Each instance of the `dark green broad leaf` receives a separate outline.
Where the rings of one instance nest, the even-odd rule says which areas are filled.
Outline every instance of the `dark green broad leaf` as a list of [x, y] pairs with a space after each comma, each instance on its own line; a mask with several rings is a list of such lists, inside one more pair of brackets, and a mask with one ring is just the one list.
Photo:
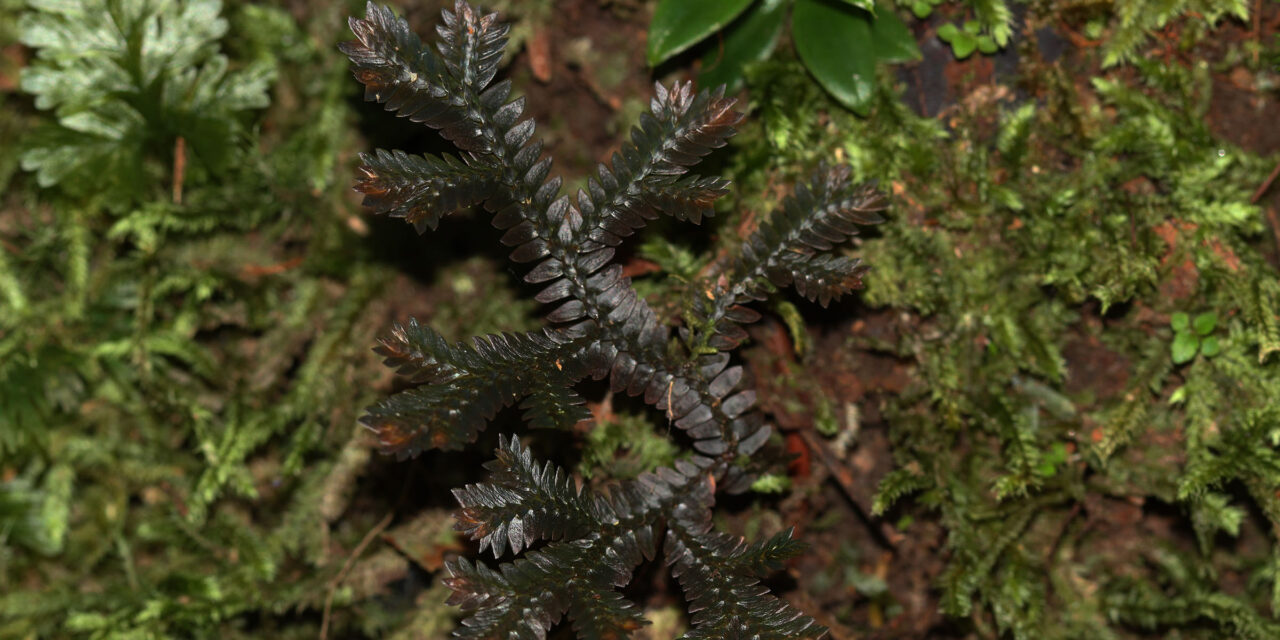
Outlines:
[[788, 3], [784, 0], [760, 0], [725, 29], [722, 46], [714, 47], [702, 58], [702, 70], [697, 81], [701, 87], [714, 87], [722, 84], [727, 86], [729, 92], [737, 91], [741, 87], [744, 69], [747, 64], [765, 59], [773, 52], [781, 35], [785, 21], [785, 10]]
[[914, 37], [907, 26], [891, 8], [885, 7], [876, 13], [871, 25], [871, 29], [877, 61], [893, 63], [907, 62], [921, 59], [922, 55], [917, 45]]
[[729, 24], [752, 4], [752, 0], [660, 0], [649, 28], [647, 48], [647, 58], [650, 65], [654, 66], [676, 55]]
[[875, 0], [841, 0], [847, 4], [866, 11], [875, 14]]
[[871, 32], [870, 14], [834, 0], [796, 0], [792, 16], [792, 36], [801, 59], [820, 84], [843, 105], [861, 115], [868, 114], [875, 88], [875, 46]]

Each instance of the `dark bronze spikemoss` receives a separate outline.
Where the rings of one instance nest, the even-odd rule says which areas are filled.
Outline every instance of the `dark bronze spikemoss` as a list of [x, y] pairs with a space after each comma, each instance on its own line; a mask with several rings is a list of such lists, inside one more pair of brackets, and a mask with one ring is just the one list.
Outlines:
[[737, 461], [762, 447], [772, 431], [754, 407], [755, 392], [739, 388], [744, 372], [726, 354], [746, 337], [740, 326], [760, 316], [742, 305], [792, 283], [804, 296], [824, 303], [859, 285], [863, 268], [858, 261], [823, 253], [857, 232], [855, 225], [875, 223], [886, 202], [873, 188], [852, 186], [847, 167], [823, 168], [708, 278], [688, 304], [694, 324], [681, 328], [683, 349], [669, 348], [671, 332], [612, 262], [616, 246], [661, 213], [698, 224], [729, 186], [725, 179], [689, 175], [689, 168], [724, 143], [742, 117], [721, 90], [695, 92], [690, 84], [660, 85], [630, 139], [573, 198], [562, 195], [529, 119], [522, 119], [523, 99], [509, 100], [510, 81], [493, 83], [508, 28], [460, 1], [444, 17], [437, 47], [426, 46], [390, 9], [369, 4], [365, 18], [350, 20], [357, 40], [342, 45], [370, 99], [403, 117], [436, 129], [462, 151], [461, 157], [412, 156], [395, 150], [364, 155], [357, 188], [376, 211], [403, 218], [421, 232], [452, 211], [480, 203], [491, 212], [514, 261], [534, 264], [524, 280], [544, 286], [536, 300], [560, 304], [547, 316], [551, 328], [525, 334], [487, 336], [454, 345], [415, 321], [395, 328], [378, 349], [391, 367], [421, 385], [394, 395], [371, 408], [363, 420], [389, 452], [408, 457], [428, 448], [459, 449], [470, 444], [499, 409], [517, 404], [533, 426], [566, 426], [590, 417], [572, 386], [583, 378], [608, 379], [612, 390], [642, 397], [693, 438], [693, 456], [602, 493], [580, 488], [562, 468], [536, 462], [515, 437], [502, 437], [489, 482], [456, 490], [458, 528], [500, 557], [509, 546], [514, 555], [540, 540], [546, 544], [494, 569], [463, 559], [447, 564], [453, 603], [473, 612], [455, 635], [466, 638], [541, 638], [566, 613], [582, 638], [622, 638], [646, 623], [637, 608], [615, 590], [629, 583], [635, 566], [656, 556], [658, 543], [691, 604], [691, 638], [818, 638], [826, 630], [758, 585], [759, 578], [798, 550], [790, 531], [753, 545], [711, 529], [711, 510], [717, 490], [737, 492], [748, 488], [753, 478]]

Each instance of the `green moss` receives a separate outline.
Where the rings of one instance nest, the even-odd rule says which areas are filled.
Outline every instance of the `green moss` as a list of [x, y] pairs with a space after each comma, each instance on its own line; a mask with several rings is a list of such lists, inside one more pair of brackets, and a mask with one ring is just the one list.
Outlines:
[[664, 433], [658, 431], [645, 415], [628, 413], [613, 416], [602, 421], [589, 431], [585, 440], [578, 470], [586, 479], [596, 476], [625, 479], [634, 478], [643, 472], [671, 465], [681, 451]]
[[[846, 115], [800, 79], [796, 63], [780, 61], [759, 65], [749, 79], [760, 120], [743, 135], [739, 179], [765, 184], [801, 158], [843, 156], [866, 175], [884, 180], [897, 196], [890, 221], [853, 252], [872, 266], [864, 298], [870, 305], [895, 309], [897, 343], [859, 342], [914, 361], [914, 382], [886, 408], [898, 468], [882, 481], [875, 512], [930, 513], [948, 532], [951, 558], [940, 580], [943, 611], [973, 620], [979, 635], [1024, 638], [1117, 637], [1119, 627], [1191, 629], [1200, 624], [1248, 638], [1272, 633], [1258, 612], [1271, 603], [1274, 577], [1265, 564], [1250, 564], [1251, 589], [1226, 595], [1227, 585], [1212, 579], [1179, 587], [1085, 532], [1062, 541], [1041, 531], [1070, 525], [1070, 512], [1100, 495], [1176, 503], [1203, 552], [1185, 555], [1186, 568], [1206, 576], [1221, 571], [1223, 540], [1263, 532], [1275, 547], [1274, 491], [1280, 484], [1272, 399], [1280, 396], [1280, 371], [1275, 363], [1274, 272], [1260, 252], [1265, 224], [1249, 196], [1275, 163], [1213, 138], [1205, 123], [1211, 85], [1207, 64], [1184, 66], [1136, 61], [1134, 74], [1101, 76], [1082, 88], [1052, 78], [1040, 105], [992, 101], [950, 111], [947, 129], [888, 100], [863, 121]], [[1216, 352], [1172, 360], [1169, 314], [1185, 310], [1214, 310]], [[1129, 369], [1125, 378], [1096, 380], [1101, 363], [1065, 355], [1073, 343], [1094, 342]], [[1025, 74], [1046, 73], [1027, 64]]]

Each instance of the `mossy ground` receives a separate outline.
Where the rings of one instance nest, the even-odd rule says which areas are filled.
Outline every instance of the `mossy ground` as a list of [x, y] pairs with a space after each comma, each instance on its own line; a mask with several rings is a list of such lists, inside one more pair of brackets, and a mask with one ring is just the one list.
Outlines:
[[[1280, 3], [1250, 5], [1250, 19], [1206, 25], [1195, 7], [1179, 5], [1164, 25], [1133, 19], [1135, 3], [1019, 3], [1012, 47], [995, 56], [956, 61], [933, 35], [938, 25], [970, 16], [967, 5], [942, 5], [927, 22], [912, 21], [926, 59], [882, 74], [883, 95], [866, 120], [840, 110], [785, 52], [751, 70], [743, 132], [711, 160], [738, 188], [703, 229], [660, 223], [624, 264], [660, 308], [679, 318], [679, 289], [707, 258], [770, 210], [788, 186], [821, 160], [846, 162], [894, 196], [889, 218], [851, 251], [873, 266], [865, 291], [823, 309], [795, 297], [772, 301], [745, 354], [778, 433], [772, 476], [755, 493], [723, 502], [724, 526], [752, 538], [794, 525], [811, 549], [771, 585], [842, 638], [1278, 638], [1280, 627], [1280, 184], [1266, 188], [1280, 159]], [[475, 480], [497, 433], [515, 428], [516, 414], [503, 414], [472, 452], [396, 461], [376, 455], [354, 419], [393, 383], [370, 349], [391, 323], [414, 316], [452, 337], [537, 326], [538, 310], [482, 215], [448, 221], [424, 238], [398, 222], [365, 217], [349, 189], [356, 152], [373, 147], [444, 150], [431, 131], [403, 141], [403, 123], [365, 103], [335, 48], [358, 2], [224, 3], [230, 29], [218, 44], [237, 68], [265, 57], [277, 69], [269, 106], [243, 117], [242, 165], [190, 175], [176, 198], [172, 146], [149, 150], [145, 183], [124, 208], [58, 187], [42, 188], [20, 166], [21, 143], [0, 149], [0, 637], [445, 637], [454, 617], [436, 575], [446, 554], [473, 551], [449, 531], [450, 488]], [[645, 2], [499, 2], [524, 46], [506, 66], [571, 185], [607, 155], [651, 91], [641, 45], [651, 6]], [[632, 473], [672, 453], [660, 414], [589, 388], [603, 432], [531, 434], [534, 445], [570, 466], [606, 463], [583, 481]], [[0, 0], [0, 139], [11, 140], [53, 119], [17, 87], [36, 52], [16, 42], [23, 3]], [[630, 594], [650, 611], [652, 637], [676, 637], [684, 608], [662, 572], [649, 567]], [[1176, 313], [1216, 315], [1189, 358], [1174, 352]], [[438, 2], [400, 6], [423, 34], [436, 23]], [[1103, 68], [1119, 37], [1137, 52], [1128, 63]], [[687, 59], [657, 70], [663, 79], [688, 75]]]

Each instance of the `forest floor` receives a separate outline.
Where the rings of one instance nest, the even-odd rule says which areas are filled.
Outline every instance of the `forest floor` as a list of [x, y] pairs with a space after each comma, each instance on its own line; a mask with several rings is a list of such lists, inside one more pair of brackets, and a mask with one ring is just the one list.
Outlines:
[[[730, 499], [726, 526], [750, 534], [761, 527], [794, 526], [811, 548], [769, 585], [831, 629], [833, 638], [973, 638], [972, 627], [944, 616], [937, 587], [947, 567], [946, 528], [917, 509], [902, 509], [889, 520], [871, 515], [879, 482], [895, 465], [885, 405], [920, 380], [914, 361], [885, 353], [879, 346], [924, 331], [928, 316], [848, 302], [827, 310], [804, 304], [809, 350], [798, 358], [794, 336], [780, 319], [769, 319], [751, 330], [752, 345], [745, 354], [759, 383], [762, 406], [782, 432], [793, 461], [788, 466], [795, 492], [770, 500]], [[644, 60], [647, 12], [625, 2], [559, 1], [548, 22], [538, 25], [507, 71], [528, 98], [530, 112], [549, 132], [549, 149], [566, 175], [585, 175], [617, 149], [618, 136], [637, 109], [631, 102], [649, 94], [654, 76]], [[896, 68], [903, 102], [919, 116], [939, 120], [946, 128], [995, 126], [996, 114], [972, 116], [974, 110], [1036, 98], [1035, 70], [1051, 65], [1086, 94], [1090, 79], [1104, 73], [1096, 50], [1101, 44], [1080, 34], [1082, 19], [1020, 28], [1012, 46], [993, 56], [974, 55], [959, 61], [935, 35], [936, 26], [964, 16], [943, 12], [911, 25], [925, 58]], [[1214, 136], [1264, 158], [1280, 153], [1280, 96], [1231, 56], [1244, 41], [1267, 42], [1280, 33], [1280, 4], [1262, 3], [1249, 24], [1228, 20], [1192, 49], [1182, 46], [1184, 24], [1174, 23], [1156, 35], [1150, 51], [1165, 65], [1212, 68], [1212, 98], [1204, 119]], [[1095, 301], [1082, 305], [1077, 323], [1061, 338], [1067, 373], [1063, 390], [1069, 397], [1094, 399], [1076, 406], [1082, 414], [1098, 409], [1129, 387], [1135, 363], [1125, 354], [1100, 342], [1094, 330], [1113, 321]], [[1156, 536], [1194, 539], [1175, 508], [1135, 498], [1090, 500], [1071, 506], [1056, 535], [1060, 540], [1070, 526], [1083, 528], [1118, 555], [1142, 548]], [[1268, 234], [1255, 240], [1270, 265], [1280, 269], [1280, 185], [1270, 186], [1271, 177], [1258, 183], [1255, 201], [1267, 217]], [[387, 324], [407, 316], [430, 317], [430, 309], [446, 302], [420, 280], [400, 278]], [[649, 568], [649, 586], [632, 589], [650, 611], [681, 605], [678, 590], [664, 572]], [[1197, 285], [1196, 268], [1174, 269], [1158, 288], [1174, 300], [1191, 296]], [[815, 411], [825, 396], [843, 433], [834, 440], [817, 433]], [[658, 70], [663, 79], [689, 75], [690, 55]], [[1265, 537], [1250, 541], [1267, 554]]]
[[[908, 638], [997, 638], [1024, 620], [1064, 620], [1064, 635], [1105, 626], [1116, 638], [1169, 637], [1166, 617], [1152, 624], [1113, 613], [1103, 595], [1116, 580], [1148, 581], [1173, 599], [1186, 584], [1239, 599], [1252, 616], [1272, 619], [1269, 581], [1280, 582], [1272, 508], [1261, 495], [1280, 487], [1226, 474], [1213, 485], [1242, 515], [1232, 536], [1214, 529], [1179, 490], [1180, 474], [1197, 454], [1186, 445], [1199, 415], [1176, 394], [1241, 375], [1202, 356], [1182, 368], [1169, 361], [1170, 322], [1177, 311], [1217, 310], [1240, 355], [1268, 385], [1279, 377], [1265, 337], [1250, 339], [1249, 310], [1222, 281], [1277, 281], [1280, 262], [1280, 2], [1259, 1], [1246, 23], [1226, 18], [1209, 33], [1193, 16], [1173, 20], [1142, 47], [1151, 68], [1101, 68], [1100, 40], [1083, 35], [1093, 11], [1085, 5], [1050, 15], [1019, 4], [1011, 47], [958, 61], [936, 35], [937, 26], [965, 18], [965, 7], [941, 6], [927, 20], [909, 20], [924, 59], [892, 68], [888, 98], [869, 121], [841, 111], [809, 82], [783, 115], [762, 96], [784, 95], [799, 65], [762, 70], [742, 97], [748, 109], [743, 138], [709, 160], [763, 198], [730, 197], [730, 222], [760, 214], [778, 198], [774, 183], [803, 174], [819, 154], [854, 158], [894, 196], [889, 222], [854, 250], [872, 266], [866, 290], [823, 308], [792, 295], [751, 330], [741, 355], [759, 388], [760, 406], [779, 429], [785, 492], [724, 497], [716, 513], [722, 529], [751, 537], [793, 527], [808, 549], [766, 584], [829, 629], [834, 640]], [[438, 231], [418, 237], [400, 222], [361, 214], [357, 194], [336, 187], [296, 198], [295, 217], [311, 206], [338, 221], [342, 245], [365, 262], [372, 285], [303, 262], [304, 235], [248, 236], [242, 250], [256, 257], [234, 276], [247, 289], [281, 275], [314, 278], [315, 317], [298, 322], [312, 332], [292, 338], [238, 327], [240, 307], [192, 332], [221, 362], [258, 363], [222, 388], [340, 388], [320, 418], [315, 445], [299, 457], [325, 468], [304, 481], [289, 475], [283, 428], [242, 453], [248, 473], [219, 483], [250, 487], [216, 505], [227, 518], [275, 528], [284, 508], [311, 499], [323, 522], [271, 579], [298, 585], [273, 611], [210, 617], [248, 637], [283, 629], [304, 638], [321, 628], [332, 637], [440, 637], [451, 623], [437, 572], [450, 554], [476, 555], [475, 545], [451, 534], [452, 488], [478, 481], [489, 443], [516, 412], [504, 412], [474, 450], [399, 460], [371, 453], [372, 439], [352, 434], [361, 403], [402, 388], [371, 352], [374, 337], [411, 316], [451, 337], [539, 326], [538, 309], [485, 219], [447, 220]], [[512, 0], [497, 7], [515, 14], [514, 54], [502, 72], [523, 96], [567, 185], [577, 185], [611, 154], [648, 103], [654, 82], [693, 77], [696, 57], [686, 54], [652, 71], [644, 54], [651, 5], [633, 0], [559, 0], [550, 8]], [[1238, 161], [1221, 174], [1237, 192], [1246, 178], [1259, 219], [1224, 223], [1183, 213], [1190, 176], [1183, 140], [1221, 142]], [[80, 586], [73, 570], [15, 563], [5, 585], [37, 594], [57, 588], [81, 611], [107, 610], [97, 597], [163, 561], [137, 541], [137, 557]], [[392, 147], [415, 153], [453, 150], [429, 129], [412, 130], [351, 90], [340, 98], [357, 132], [337, 153], [337, 171], [348, 171], [360, 150]], [[172, 476], [148, 475], [119, 499], [120, 508], [187, 514], [205, 436], [189, 435], [160, 446], [193, 451]], [[685, 606], [677, 586], [657, 560], [643, 566], [626, 594], [654, 620], [648, 638], [674, 638]], [[1131, 248], [1138, 267], [1097, 252], [1073, 267], [1055, 257], [1061, 280], [1022, 280], [1045, 265], [1015, 257], [1065, 255], [1054, 234], [1086, 233], [1095, 221], [1104, 237], [1082, 242], [1080, 251]], [[1109, 145], [1107, 129], [1165, 112], [1181, 117], [1149, 156], [1141, 141], [1121, 140], [1106, 171], [1090, 165]], [[1029, 419], [1038, 452], [1022, 490], [996, 496], [996, 476], [1017, 466], [1005, 428], [985, 425]], [[607, 423], [643, 413], [643, 404], [609, 396], [602, 387], [586, 389], [593, 413]], [[1202, 562], [1186, 583], [1159, 575], [1156, 542]], [[3, 50], [0, 90], [13, 97], [30, 49], [14, 43]], [[877, 504], [886, 478], [896, 469], [933, 480], [902, 491], [919, 497]], [[30, 199], [13, 189], [5, 196], [0, 235], [31, 222]], [[686, 247], [715, 249], [739, 228], [729, 223], [672, 239]], [[419, 34], [431, 32], [441, 3], [421, 1], [398, 6]], [[264, 138], [297, 126], [289, 105], [276, 102], [259, 123]], [[663, 273], [646, 252], [637, 250], [622, 256], [628, 274], [657, 281]], [[1045, 214], [1058, 202], [1036, 178], [1101, 202]], [[1188, 622], [1185, 638], [1212, 638], [1231, 625], [1204, 613]], [[1018, 161], [1003, 141], [1022, 105], [1031, 105]], [[1233, 415], [1276, 400], [1226, 392], [1219, 413]], [[344, 362], [331, 381], [309, 369], [311, 354], [325, 348]], [[352, 298], [360, 302], [332, 348], [323, 332]], [[543, 447], [573, 458], [582, 444], [534, 434]], [[1097, 79], [1105, 76], [1147, 98], [1104, 96]], [[1098, 212], [1117, 202], [1145, 211], [1118, 223]], [[998, 590], [1043, 568], [1027, 596]], [[311, 19], [312, 3], [296, 0], [282, 5], [301, 24]], [[130, 554], [126, 535], [93, 559]], [[265, 413], [280, 396], [263, 393], [250, 406]], [[1136, 428], [1117, 417], [1127, 406], [1143, 412]], [[13, 595], [0, 612], [16, 620], [23, 601]], [[7, 483], [25, 466], [0, 457]], [[927, 294], [900, 285], [913, 277], [930, 280]], [[75, 404], [91, 421], [102, 401]], [[1078, 216], [1058, 233], [1045, 220]], [[997, 190], [1019, 206], [992, 207]], [[738, 161], [774, 150], [775, 162]], [[209, 543], [220, 563], [235, 550]], [[18, 638], [37, 626], [11, 623]], [[1035, 601], [1065, 613], [1033, 612]], [[153, 442], [126, 429], [128, 442]], [[567, 622], [552, 637], [573, 637]]]

